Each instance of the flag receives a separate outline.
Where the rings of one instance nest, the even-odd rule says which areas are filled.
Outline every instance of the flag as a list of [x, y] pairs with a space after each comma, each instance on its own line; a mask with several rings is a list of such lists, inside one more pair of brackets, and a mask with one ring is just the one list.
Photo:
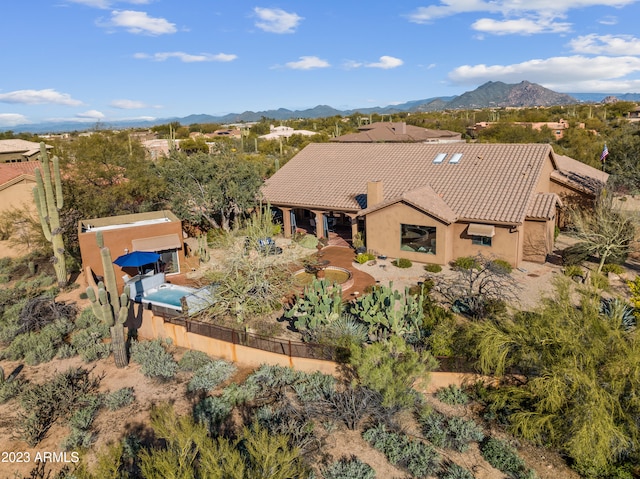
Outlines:
[[600, 157], [600, 161], [603, 162], [605, 161], [609, 154], [609, 152], [606, 143], [605, 144], [603, 150]]

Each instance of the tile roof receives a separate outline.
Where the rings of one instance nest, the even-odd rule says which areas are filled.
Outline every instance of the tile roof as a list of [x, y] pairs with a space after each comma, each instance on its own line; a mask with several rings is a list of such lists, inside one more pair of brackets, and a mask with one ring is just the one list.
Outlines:
[[22, 176], [31, 177], [35, 180], [35, 169], [40, 165], [40, 161], [32, 161], [28, 162], [0, 163], [0, 189], [10, 184]]
[[[419, 191], [429, 185], [434, 193], [453, 213], [449, 213], [438, 207], [431, 213], [461, 219], [513, 224], [522, 223], [529, 211], [529, 203], [545, 163], [552, 154], [551, 146], [545, 144], [413, 143], [390, 144], [382, 143], [365, 144], [315, 143], [306, 147], [265, 182], [262, 190], [265, 197], [272, 204], [357, 212], [366, 208], [367, 181], [382, 180], [384, 201], [413, 198], [420, 203], [426, 203], [427, 190]], [[433, 160], [440, 152], [448, 155], [441, 164], [434, 164]], [[450, 164], [449, 160], [454, 153], [463, 154], [458, 164]]]
[[403, 122], [377, 122], [359, 128], [359, 132], [340, 136], [331, 140], [335, 142], [365, 143], [376, 142], [422, 142], [435, 141], [440, 139], [449, 141], [461, 139], [461, 134], [456, 132], [445, 130], [436, 130], [423, 128], [407, 124]]
[[541, 219], [548, 220], [553, 217], [554, 210], [556, 205], [562, 206], [562, 202], [556, 193], [538, 193], [532, 197], [526, 217], [532, 219]]
[[[34, 150], [39, 152], [40, 148], [40, 144], [38, 143], [20, 139], [10, 139], [6, 140], [0, 140], [0, 153], [8, 153], [21, 152], [34, 151]], [[54, 148], [51, 146], [47, 145], [47, 148]]]
[[554, 154], [553, 157], [558, 169], [552, 172], [551, 178], [561, 183], [584, 192], [591, 194], [597, 194], [607, 182], [609, 174], [572, 158], [562, 155]]

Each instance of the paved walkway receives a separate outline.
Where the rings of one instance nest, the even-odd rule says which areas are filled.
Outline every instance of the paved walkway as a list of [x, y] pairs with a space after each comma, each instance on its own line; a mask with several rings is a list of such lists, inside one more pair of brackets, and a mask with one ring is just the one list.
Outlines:
[[355, 298], [357, 294], [361, 295], [366, 287], [377, 284], [375, 278], [366, 272], [361, 271], [354, 267], [353, 261], [355, 257], [354, 250], [348, 247], [336, 246], [327, 246], [321, 250], [322, 259], [329, 261], [329, 265], [345, 268], [351, 272], [354, 282], [353, 286], [343, 293], [343, 298], [347, 300]]

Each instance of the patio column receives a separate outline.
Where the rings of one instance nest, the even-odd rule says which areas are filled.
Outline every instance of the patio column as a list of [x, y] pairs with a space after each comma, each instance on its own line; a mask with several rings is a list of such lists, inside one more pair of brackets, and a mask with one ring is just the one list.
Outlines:
[[312, 214], [313, 212], [315, 216], [316, 230], [316, 235], [318, 239], [325, 237], [324, 236], [324, 216], [323, 211], [313, 210], [311, 210]]
[[291, 208], [278, 207], [281, 209], [283, 216], [283, 229], [284, 237], [287, 238], [291, 238], [292, 234], [291, 221]]
[[344, 214], [350, 219], [351, 227], [351, 234], [352, 242], [353, 244], [353, 239], [355, 238], [358, 233], [358, 222], [357, 218], [358, 218], [356, 214], [352, 214], [346, 213]]

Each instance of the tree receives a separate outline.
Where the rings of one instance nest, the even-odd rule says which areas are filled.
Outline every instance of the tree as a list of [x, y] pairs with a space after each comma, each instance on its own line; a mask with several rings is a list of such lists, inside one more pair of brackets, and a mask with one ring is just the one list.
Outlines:
[[197, 154], [189, 156], [178, 153], [174, 153], [159, 163], [158, 167], [161, 177], [172, 186], [167, 199], [173, 211], [181, 218], [204, 229], [219, 228], [229, 231], [233, 221], [241, 217], [247, 210], [255, 205], [259, 188], [263, 182], [255, 164], [237, 156], [227, 148], [222, 148], [219, 154]]
[[605, 262], [612, 260], [624, 260], [629, 251], [630, 243], [634, 240], [635, 230], [635, 219], [613, 205], [614, 197], [605, 190], [598, 198], [592, 211], [585, 209], [575, 209], [570, 212], [571, 234], [580, 241], [579, 245], [586, 252], [599, 258], [597, 273], [601, 272]]
[[[595, 295], [584, 295], [579, 306], [572, 302], [571, 281], [559, 277], [554, 295], [544, 300], [540, 308], [533, 312], [520, 312], [507, 319], [471, 323], [470, 328], [481, 372], [503, 377], [502, 384], [491, 393], [492, 408], [507, 415], [512, 431], [536, 443], [559, 448], [575, 461], [575, 468], [586, 477], [608, 477], [615, 465], [637, 464], [640, 459], [640, 438], [637, 425], [640, 418], [640, 401], [636, 392], [640, 390], [640, 336], [626, 325], [620, 314], [605, 315], [601, 310], [601, 299]], [[517, 371], [517, 376], [503, 376], [509, 369]]]
[[433, 290], [451, 304], [454, 312], [462, 313], [475, 318], [481, 318], [505, 308], [505, 302], [517, 300], [518, 285], [511, 274], [512, 269], [510, 264], [503, 260], [487, 257], [480, 254], [473, 257], [460, 257], [452, 264], [455, 275], [447, 278], [440, 278]]
[[416, 398], [410, 393], [414, 384], [418, 379], [427, 380], [429, 372], [437, 367], [437, 362], [428, 351], [418, 352], [405, 342], [401, 337], [393, 336], [386, 341], [373, 343], [369, 345], [352, 345], [350, 363], [353, 367], [357, 382], [363, 386], [382, 394], [383, 398], [382, 405], [389, 407], [411, 407]]

